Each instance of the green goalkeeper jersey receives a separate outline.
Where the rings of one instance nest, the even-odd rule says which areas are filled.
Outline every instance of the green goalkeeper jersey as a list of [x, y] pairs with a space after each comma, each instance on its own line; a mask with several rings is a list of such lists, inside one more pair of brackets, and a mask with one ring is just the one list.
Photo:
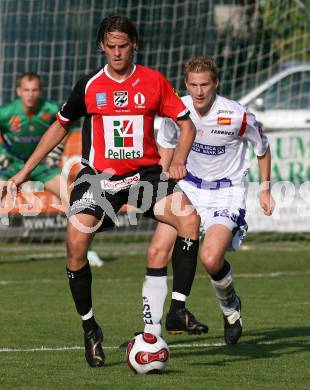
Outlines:
[[45, 100], [40, 97], [37, 110], [32, 116], [28, 116], [24, 111], [22, 107], [22, 102], [20, 98], [8, 104], [2, 105], [0, 108], [0, 128], [3, 141], [3, 145], [7, 152], [20, 159], [25, 160], [30, 156], [36, 147], [43, 135], [49, 127], [55, 120], [56, 113], [58, 112], [59, 107], [57, 103]]

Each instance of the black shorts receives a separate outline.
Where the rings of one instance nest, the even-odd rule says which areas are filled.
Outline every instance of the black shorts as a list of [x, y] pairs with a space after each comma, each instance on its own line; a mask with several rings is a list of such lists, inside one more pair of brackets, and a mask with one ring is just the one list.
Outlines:
[[87, 166], [82, 169], [77, 176], [70, 198], [70, 205], [69, 216], [81, 213], [94, 216], [101, 221], [98, 231], [113, 227], [117, 219], [116, 214], [124, 204], [128, 204], [138, 208], [144, 216], [156, 219], [153, 212], [154, 206], [158, 201], [175, 192], [182, 191], [174, 180], [170, 179], [163, 173], [161, 165], [156, 165], [140, 169], [135, 172], [123, 175], [109, 175], [104, 172], [96, 172], [91, 167]]

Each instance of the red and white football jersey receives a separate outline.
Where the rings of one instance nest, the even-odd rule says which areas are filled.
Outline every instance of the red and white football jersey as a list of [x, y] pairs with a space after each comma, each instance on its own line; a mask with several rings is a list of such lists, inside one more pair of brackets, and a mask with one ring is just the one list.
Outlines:
[[170, 118], [174, 121], [186, 114], [188, 110], [181, 100], [177, 97], [168, 81], [161, 73], [140, 65], [135, 65], [131, 74], [126, 80], [115, 80], [108, 74], [107, 66], [81, 79], [74, 88], [69, 98], [57, 115], [59, 122], [66, 125], [81, 117], [85, 117], [82, 132], [82, 158], [88, 165], [99, 171], [114, 170], [116, 175], [120, 175], [136, 171], [140, 168], [158, 164], [159, 158], [154, 132], [154, 118], [156, 114]]

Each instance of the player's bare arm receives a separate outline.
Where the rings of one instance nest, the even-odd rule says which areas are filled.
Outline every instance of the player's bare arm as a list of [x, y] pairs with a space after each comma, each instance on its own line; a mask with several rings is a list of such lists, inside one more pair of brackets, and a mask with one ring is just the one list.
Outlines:
[[60, 162], [61, 162], [62, 156], [64, 152], [65, 146], [69, 138], [69, 135], [66, 135], [62, 142], [57, 145], [56, 146], [56, 147], [52, 149], [52, 151], [48, 153], [46, 160], [46, 163], [51, 166], [59, 166]]
[[270, 216], [275, 206], [274, 200], [272, 197], [270, 187], [270, 182], [271, 160], [271, 156], [270, 147], [268, 146], [267, 150], [263, 156], [257, 156], [258, 160], [260, 175], [261, 186], [260, 195], [260, 204], [263, 210], [265, 215]]
[[162, 167], [163, 168], [163, 172], [168, 172], [169, 168], [170, 167], [174, 152], [175, 149], [173, 148], [166, 148], [159, 146], [158, 151], [159, 151], [160, 159], [159, 163]]
[[179, 180], [186, 176], [186, 170], [185, 165], [187, 157], [190, 151], [194, 140], [196, 135], [196, 129], [191, 119], [187, 118], [183, 119], [177, 121], [177, 125], [179, 126], [180, 130], [180, 135], [178, 143], [173, 156], [169, 170], [169, 174], [172, 179]]

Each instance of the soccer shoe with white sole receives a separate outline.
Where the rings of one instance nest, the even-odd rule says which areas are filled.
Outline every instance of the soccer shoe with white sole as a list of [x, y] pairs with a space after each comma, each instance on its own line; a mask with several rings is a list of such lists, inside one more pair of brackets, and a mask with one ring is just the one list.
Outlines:
[[98, 325], [98, 328], [90, 331], [84, 334], [85, 352], [85, 356], [86, 360], [91, 367], [100, 367], [104, 365], [105, 357], [101, 344], [103, 340], [103, 336], [101, 328]]
[[186, 332], [190, 334], [200, 334], [208, 332], [208, 326], [201, 323], [197, 320], [194, 315], [185, 308], [181, 308], [183, 309], [179, 309], [172, 313], [169, 312], [166, 317], [166, 322], [165, 324], [167, 332], [171, 334], [178, 334]]
[[234, 312], [227, 316], [223, 315], [224, 321], [224, 335], [225, 343], [229, 345], [236, 344], [241, 336], [242, 334], [242, 327], [241, 306], [241, 301], [239, 297], [237, 297], [239, 303], [238, 306]]
[[89, 250], [87, 253], [87, 258], [91, 266], [95, 266], [99, 267], [103, 266], [104, 262], [105, 261], [101, 260], [96, 252], [92, 250]]

